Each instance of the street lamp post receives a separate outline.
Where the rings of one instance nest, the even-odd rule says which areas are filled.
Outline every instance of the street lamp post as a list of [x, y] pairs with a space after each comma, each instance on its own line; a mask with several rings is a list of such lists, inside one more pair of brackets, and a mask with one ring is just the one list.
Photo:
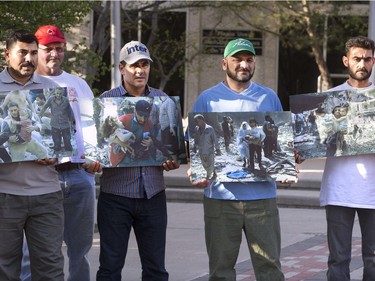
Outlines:
[[121, 30], [120, 13], [121, 9], [120, 8], [120, 1], [111, 1], [110, 13], [111, 23], [111, 65], [113, 66], [111, 72], [111, 87], [113, 88], [119, 86], [121, 83], [121, 77], [119, 71], [117, 67], [119, 63], [119, 51], [121, 48]]
[[[373, 40], [375, 40], [375, 2], [373, 1], [369, 1], [370, 8], [369, 10], [369, 14], [368, 33], [368, 37], [372, 39]], [[374, 70], [371, 75], [370, 80], [374, 85], [375, 83], [375, 77]]]

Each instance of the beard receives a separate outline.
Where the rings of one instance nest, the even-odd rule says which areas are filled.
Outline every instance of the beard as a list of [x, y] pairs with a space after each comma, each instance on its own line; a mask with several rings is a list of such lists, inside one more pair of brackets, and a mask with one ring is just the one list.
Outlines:
[[359, 81], [363, 81], [368, 80], [371, 75], [372, 71], [373, 70], [367, 71], [367, 69], [363, 68], [360, 70], [366, 73], [365, 75], [361, 74], [357, 74], [358, 71], [352, 71], [350, 68], [348, 72], [349, 72], [349, 76], [355, 80]]
[[[246, 83], [250, 81], [253, 76], [255, 68], [254, 68], [252, 73], [250, 70], [241, 68], [237, 68], [236, 70], [232, 71], [228, 68], [227, 68], [226, 72], [228, 76], [228, 77], [237, 82], [242, 83]], [[237, 74], [240, 71], [247, 72], [248, 74], [248, 76], [241, 76]]]

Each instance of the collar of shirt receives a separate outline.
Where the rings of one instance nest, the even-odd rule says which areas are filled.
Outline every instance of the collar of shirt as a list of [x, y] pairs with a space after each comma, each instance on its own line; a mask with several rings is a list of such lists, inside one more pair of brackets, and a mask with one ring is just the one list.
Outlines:
[[[133, 95], [126, 91], [126, 90], [123, 86], [122, 84], [121, 87], [120, 86], [123, 96], [134, 97], [134, 95]], [[150, 92], [150, 87], [147, 85], [146, 85], [144, 94], [142, 95], [144, 96], [148, 96]]]
[[25, 84], [22, 84], [20, 83], [16, 80], [9, 74], [8, 67], [5, 69], [4, 69], [0, 78], [3, 84], [10, 84], [14, 83], [25, 86], [31, 84], [35, 83], [36, 84], [41, 84], [40, 78], [35, 72]]

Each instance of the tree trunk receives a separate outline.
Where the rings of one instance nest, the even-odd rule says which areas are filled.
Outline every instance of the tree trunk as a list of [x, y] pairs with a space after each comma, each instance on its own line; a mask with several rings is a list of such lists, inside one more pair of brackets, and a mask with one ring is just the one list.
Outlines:
[[320, 38], [319, 37], [315, 32], [312, 27], [310, 17], [309, 15], [311, 14], [306, 0], [302, 0], [303, 8], [303, 10], [305, 14], [304, 19], [306, 26], [306, 30], [310, 39], [312, 43], [312, 51], [321, 76], [321, 90], [323, 91], [327, 90], [332, 87], [332, 82], [328, 68], [323, 56], [322, 48], [316, 38]]

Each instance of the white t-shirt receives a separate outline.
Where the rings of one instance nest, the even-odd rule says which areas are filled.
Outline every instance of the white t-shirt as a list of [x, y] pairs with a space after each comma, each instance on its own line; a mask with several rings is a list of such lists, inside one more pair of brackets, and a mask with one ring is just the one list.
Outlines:
[[[74, 88], [76, 92], [77, 97], [77, 101], [71, 102], [72, 107], [74, 114], [76, 122], [76, 132], [75, 136], [77, 145], [77, 156], [70, 157], [70, 161], [75, 163], [84, 161], [80, 156], [85, 154], [84, 149], [84, 145], [82, 133], [81, 121], [81, 112], [89, 114], [88, 110], [93, 110], [91, 103], [94, 96], [91, 90], [86, 81], [79, 77], [68, 73], [64, 71], [60, 75], [56, 76], [42, 76], [54, 81], [56, 83], [61, 87], [67, 87]], [[69, 160], [68, 158], [64, 158], [61, 162], [65, 162]], [[74, 97], [69, 97], [70, 100]]]
[[[363, 155], [336, 157], [328, 157], [326, 163], [321, 184], [320, 201], [320, 206], [332, 205], [356, 208], [362, 208], [375, 209], [375, 154], [369, 154], [367, 155]], [[334, 91], [354, 89], [359, 90], [359, 88], [352, 87], [346, 82], [338, 86], [329, 90], [330, 91]], [[360, 90], [370, 89], [375, 87], [372, 85], [366, 88], [360, 88]]]

